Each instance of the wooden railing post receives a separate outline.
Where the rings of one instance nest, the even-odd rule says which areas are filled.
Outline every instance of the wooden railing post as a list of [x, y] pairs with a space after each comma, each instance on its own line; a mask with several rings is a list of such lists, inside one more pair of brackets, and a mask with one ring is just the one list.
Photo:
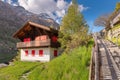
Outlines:
[[89, 80], [99, 80], [99, 58], [98, 49], [97, 36], [93, 35], [95, 45], [94, 46], [92, 51], [91, 60], [90, 69], [89, 76]]
[[97, 36], [95, 36], [95, 50], [94, 54], [95, 60], [95, 80], [99, 80], [99, 64], [98, 51], [98, 45], [97, 40]]

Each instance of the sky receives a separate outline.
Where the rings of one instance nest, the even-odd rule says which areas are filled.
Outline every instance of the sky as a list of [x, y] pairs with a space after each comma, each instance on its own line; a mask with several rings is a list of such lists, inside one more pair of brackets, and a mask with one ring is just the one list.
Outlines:
[[[71, 0], [1, 0], [8, 3], [14, 6], [18, 6], [18, 5], [23, 7], [27, 10], [36, 14], [45, 13], [46, 13], [57, 22], [60, 22], [62, 18], [65, 14], [66, 13], [68, 8], [71, 4]], [[117, 2], [120, 2], [120, 0], [78, 0], [78, 4], [80, 12], [83, 14], [85, 19], [90, 27], [90, 31], [95, 32], [97, 32], [101, 30], [102, 29], [104, 28], [102, 27], [97, 27], [93, 25], [95, 20], [101, 15], [112, 13], [114, 10]]]

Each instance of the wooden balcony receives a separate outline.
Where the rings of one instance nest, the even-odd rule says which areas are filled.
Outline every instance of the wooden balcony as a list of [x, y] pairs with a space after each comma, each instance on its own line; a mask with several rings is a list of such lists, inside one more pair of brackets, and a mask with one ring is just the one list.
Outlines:
[[58, 42], [53, 43], [55, 42], [53, 42], [49, 39], [45, 40], [47, 41], [37, 41], [23, 42], [18, 42], [17, 44], [17, 48], [20, 48], [18, 49], [23, 48], [27, 48], [40, 47], [46, 47], [47, 46], [54, 47], [58, 48], [56, 47], [60, 47], [60, 43]]

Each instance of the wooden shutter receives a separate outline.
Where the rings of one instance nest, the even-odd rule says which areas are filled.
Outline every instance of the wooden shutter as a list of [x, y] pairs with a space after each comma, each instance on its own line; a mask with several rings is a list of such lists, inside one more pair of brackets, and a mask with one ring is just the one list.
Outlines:
[[32, 56], [35, 56], [35, 50], [32, 50]]
[[25, 56], [28, 56], [28, 50], [25, 50]]
[[43, 56], [43, 50], [39, 50], [39, 56]]
[[54, 50], [54, 57], [58, 56], [57, 55], [57, 50]]

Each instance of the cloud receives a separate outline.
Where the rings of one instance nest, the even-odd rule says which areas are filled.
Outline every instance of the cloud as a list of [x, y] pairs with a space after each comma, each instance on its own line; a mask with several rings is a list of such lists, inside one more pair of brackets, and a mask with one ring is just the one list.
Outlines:
[[[12, 0], [2, 0], [8, 2], [10, 4], [15, 5], [13, 6], [19, 5], [23, 7], [27, 10], [33, 13], [38, 14], [43, 13], [47, 13], [50, 17], [54, 19], [54, 20], [62, 18], [65, 14], [68, 8], [71, 4], [71, 2], [69, 3], [65, 0], [55, 0], [57, 1], [53, 0], [18, 0], [18, 2], [16, 3], [12, 2]], [[82, 5], [79, 5], [79, 9], [81, 12], [87, 9], [87, 8]]]
[[63, 17], [65, 14], [65, 10], [63, 9], [59, 11], [58, 9], [56, 12], [57, 16], [59, 17]]
[[57, 2], [57, 6], [59, 9], [63, 9], [67, 8], [68, 4], [68, 3], [63, 0], [58, 0]]
[[55, 17], [53, 15], [53, 11], [54, 13], [57, 9], [56, 5], [57, 7], [57, 5], [55, 1], [53, 0], [18, 0], [19, 5], [23, 7], [27, 10], [34, 13], [38, 14], [42, 13], [46, 13], [53, 17], [54, 19]]
[[88, 7], [84, 7], [83, 5], [78, 5], [79, 11], [82, 12], [83, 12], [83, 11], [88, 9]]
[[56, 2], [53, 0], [18, 0], [19, 5], [24, 7], [25, 9], [29, 11], [37, 14], [47, 12], [54, 12], [56, 9]]
[[10, 4], [12, 4], [12, 0], [0, 0], [6, 2]]
[[12, 4], [12, 0], [8, 0], [6, 1], [10, 4]]

